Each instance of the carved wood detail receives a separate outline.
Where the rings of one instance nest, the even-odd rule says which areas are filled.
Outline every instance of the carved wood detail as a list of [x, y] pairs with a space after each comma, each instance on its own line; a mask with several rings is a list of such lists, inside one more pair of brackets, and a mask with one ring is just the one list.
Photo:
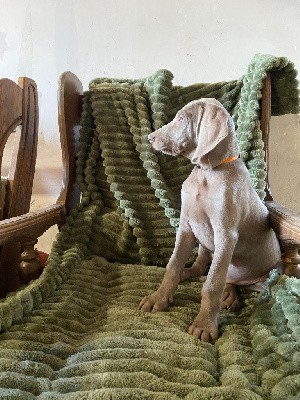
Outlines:
[[29, 238], [22, 241], [23, 252], [21, 254], [21, 261], [20, 265], [19, 272], [20, 281], [25, 284], [29, 283], [30, 281], [39, 277], [43, 270], [41, 262], [39, 261], [38, 254], [34, 247], [38, 240], [33, 238]]
[[58, 224], [62, 225], [62, 221], [64, 221], [64, 206], [56, 204], [40, 210], [27, 213], [23, 215], [6, 220], [0, 221], [0, 245], [13, 240], [18, 240], [20, 241], [29, 237], [38, 237], [50, 227], [53, 225]]
[[278, 237], [285, 252], [283, 254], [282, 259], [284, 266], [284, 273], [290, 276], [294, 276], [300, 279], [300, 259], [299, 255], [300, 243], [300, 215], [273, 201], [271, 202], [264, 202], [269, 211], [271, 225]]
[[284, 267], [284, 272], [286, 275], [295, 277], [300, 278], [300, 259], [299, 252], [300, 246], [298, 243], [294, 243], [291, 241], [285, 241], [284, 243], [285, 251], [282, 258], [283, 263]]

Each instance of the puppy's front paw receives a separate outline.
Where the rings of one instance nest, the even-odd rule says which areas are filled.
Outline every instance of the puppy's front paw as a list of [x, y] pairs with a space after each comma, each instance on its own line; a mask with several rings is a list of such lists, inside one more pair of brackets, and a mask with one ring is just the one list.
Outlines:
[[218, 326], [217, 322], [214, 322], [208, 319], [205, 319], [198, 315], [195, 319], [192, 324], [189, 328], [188, 333], [204, 342], [208, 342], [213, 344], [217, 339], [218, 337]]
[[139, 309], [145, 312], [156, 312], [161, 311], [167, 308], [169, 304], [173, 301], [173, 297], [165, 294], [158, 290], [152, 294], [143, 298], [139, 305]]

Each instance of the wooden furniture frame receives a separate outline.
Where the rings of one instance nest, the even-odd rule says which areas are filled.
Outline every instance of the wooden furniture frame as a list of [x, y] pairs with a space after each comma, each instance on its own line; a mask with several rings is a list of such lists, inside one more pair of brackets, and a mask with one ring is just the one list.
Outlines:
[[[5, 146], [10, 135], [15, 133], [14, 147], [8, 174], [5, 200], [0, 210], [0, 219], [6, 223], [14, 218], [29, 212], [37, 152], [38, 132], [38, 101], [37, 88], [34, 81], [25, 77], [20, 77], [17, 84], [8, 79], [0, 79], [0, 163], [2, 166], [2, 159]], [[22, 282], [22, 271], [26, 265], [26, 261], [32, 257], [33, 247], [35, 243], [31, 243], [31, 237], [26, 235], [20, 240], [16, 240], [12, 243], [5, 240], [1, 240], [0, 259], [0, 294], [3, 295], [8, 291], [14, 289], [20, 285], [20, 278]], [[41, 264], [35, 259], [34, 268], [37, 276], [41, 271]], [[21, 125], [20, 135], [17, 135], [16, 128]], [[17, 268], [21, 260], [23, 261], [21, 269]], [[0, 186], [0, 198], [2, 199], [2, 189]]]
[[[38, 97], [36, 83], [28, 78], [19, 78], [18, 84], [8, 79], [0, 79], [0, 164], [2, 160], [3, 150], [8, 138], [18, 126], [22, 126], [18, 146], [14, 146], [12, 161], [9, 171], [7, 192], [4, 208], [0, 210], [0, 297], [4, 296], [9, 292], [16, 289], [22, 284], [38, 277], [43, 270], [38, 259], [38, 254], [34, 248], [38, 238], [50, 227], [56, 224], [61, 228], [71, 208], [80, 198], [80, 194], [74, 183], [75, 155], [75, 147], [74, 138], [78, 136], [81, 101], [82, 89], [81, 82], [75, 90], [73, 79], [70, 92], [68, 86], [69, 74], [61, 78], [60, 86], [59, 123], [61, 134], [61, 140], [63, 163], [62, 190], [56, 203], [50, 206], [37, 211], [29, 212], [37, 150], [38, 128]], [[74, 107], [69, 114], [70, 103]], [[67, 103], [69, 108], [64, 108]], [[0, 187], [0, 199], [2, 193]], [[76, 116], [76, 120], [71, 119]]]
[[[41, 270], [34, 247], [38, 237], [50, 227], [55, 224], [61, 227], [73, 206], [80, 201], [80, 193], [75, 180], [75, 156], [79, 138], [80, 121], [83, 91], [81, 81], [72, 72], [66, 72], [61, 75], [59, 83], [58, 104], [59, 124], [63, 166], [62, 183], [62, 189], [56, 203], [38, 211], [28, 212], [28, 204], [22, 209], [17, 208], [14, 215], [6, 209], [2, 211], [4, 219], [0, 222], [0, 244], [2, 248], [1, 257], [5, 255], [5, 248], [12, 242], [19, 242], [24, 250], [21, 256], [21, 266], [19, 270], [12, 268], [0, 269], [1, 296], [16, 288], [20, 283], [18, 276], [21, 276], [21, 282], [27, 282], [37, 277]], [[0, 135], [1, 141], [5, 143], [9, 134], [23, 121], [22, 132], [29, 131], [36, 139], [37, 135], [37, 93], [35, 83], [27, 78], [21, 78], [18, 85], [6, 82], [9, 80], [0, 80]], [[300, 278], [299, 258], [300, 238], [300, 216], [277, 203], [273, 200], [267, 174], [266, 203], [270, 213], [270, 222], [280, 241], [284, 251], [282, 257], [285, 273]], [[271, 80], [267, 75], [262, 92], [261, 109], [261, 126], [265, 148], [265, 159], [269, 170], [269, 123], [271, 115]], [[12, 210], [18, 193], [29, 193], [21, 177], [21, 184], [16, 181], [10, 181], [9, 197]], [[17, 104], [17, 114], [9, 117], [7, 125], [1, 126], [5, 115], [1, 110], [8, 101], [10, 105]], [[28, 186], [33, 178], [33, 163], [27, 165], [29, 177]], [[31, 161], [36, 153], [36, 143], [33, 151]], [[32, 111], [35, 116], [27, 117]], [[1, 98], [3, 89], [6, 94]], [[24, 168], [20, 177], [25, 175]], [[0, 155], [4, 150], [2, 145]], [[24, 159], [29, 160], [27, 155]], [[23, 142], [25, 147], [27, 142]]]
[[265, 159], [267, 167], [266, 190], [265, 204], [269, 210], [270, 216], [270, 222], [272, 227], [276, 233], [282, 247], [283, 251], [282, 259], [284, 267], [284, 273], [290, 276], [294, 276], [300, 279], [300, 258], [299, 254], [300, 244], [300, 215], [290, 210], [286, 207], [274, 201], [271, 192], [268, 173], [270, 168], [269, 159], [269, 126], [271, 115], [271, 80], [270, 75], [267, 75], [262, 91], [261, 110], [261, 128], [263, 137], [265, 152]]

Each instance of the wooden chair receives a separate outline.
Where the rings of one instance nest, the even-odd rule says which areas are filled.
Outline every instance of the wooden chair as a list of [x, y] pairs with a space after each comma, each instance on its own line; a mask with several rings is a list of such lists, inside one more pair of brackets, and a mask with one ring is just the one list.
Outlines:
[[[300, 246], [300, 215], [275, 202], [272, 197], [268, 176], [267, 174], [267, 182], [265, 203], [269, 210], [270, 214], [270, 222], [278, 237], [284, 250], [282, 257], [286, 274], [300, 278], [300, 258], [298, 253]], [[82, 85], [79, 79], [72, 72], [66, 72], [61, 75], [59, 91], [59, 117], [61, 138], [67, 142], [62, 141], [62, 145], [69, 157], [68, 162], [74, 160], [74, 156], [71, 155], [74, 150], [74, 144], [77, 140], [73, 135], [75, 127], [77, 131], [77, 125], [80, 118], [82, 97]], [[261, 107], [261, 126], [265, 149], [265, 159], [267, 166], [267, 173], [269, 169], [269, 124], [271, 116], [271, 80], [269, 74], [265, 80], [262, 92]], [[66, 175], [65, 181], [70, 183], [63, 197], [67, 199], [67, 210], [74, 203], [74, 199], [78, 199], [78, 187], [75, 192], [73, 187], [70, 182], [74, 182], [73, 166], [69, 165]], [[67, 156], [63, 157], [67, 160]]]
[[[2, 245], [0, 274], [1, 296], [16, 288], [22, 283], [26, 283], [40, 275], [41, 269], [34, 246], [38, 238], [51, 226], [56, 224], [61, 227], [73, 206], [80, 201], [80, 193], [75, 181], [75, 157], [79, 136], [83, 91], [81, 81], [72, 72], [66, 72], [60, 77], [58, 99], [59, 123], [63, 165], [62, 182], [62, 189], [56, 203], [39, 211], [29, 212], [29, 204], [18, 200], [21, 193], [31, 194], [31, 190], [24, 185], [32, 186], [32, 179], [34, 167], [32, 163], [36, 153], [36, 148], [22, 157], [24, 162], [20, 161], [21, 169], [19, 181], [9, 179], [8, 200], [15, 214], [8, 213], [8, 206], [3, 211], [3, 219], [0, 223], [0, 245]], [[8, 80], [0, 80], [0, 125], [1, 153], [9, 135], [22, 121], [22, 138], [20, 144], [24, 153], [29, 147], [29, 136], [32, 144], [33, 137], [37, 138], [37, 95], [35, 83], [26, 77], [19, 80], [19, 86]], [[300, 271], [299, 267], [300, 259], [298, 252], [300, 247], [300, 216], [275, 202], [272, 197], [269, 183], [267, 179], [266, 199], [265, 203], [270, 212], [270, 222], [278, 236], [284, 250], [282, 258], [285, 266], [285, 274], [300, 277]], [[271, 91], [270, 78], [267, 77], [263, 88], [261, 110], [261, 125], [265, 147], [267, 165], [269, 169], [269, 147], [268, 143], [269, 135], [269, 124], [271, 113]], [[23, 250], [22, 255], [18, 249], [14, 264], [7, 260], [11, 260], [15, 243], [19, 243]], [[16, 200], [18, 204], [23, 202], [24, 207], [13, 205]], [[28, 174], [28, 183], [24, 184], [24, 177]], [[20, 267], [17, 265], [21, 259]]]
[[268, 176], [270, 167], [269, 160], [269, 126], [271, 115], [271, 80], [269, 75], [267, 75], [262, 92], [261, 117], [261, 128], [263, 137], [265, 152], [265, 159], [267, 167], [267, 174], [266, 181], [267, 181], [265, 202], [270, 214], [270, 222], [272, 227], [276, 233], [283, 250], [282, 260], [284, 265], [284, 273], [290, 276], [294, 276], [300, 279], [300, 259], [299, 255], [300, 243], [300, 215], [290, 210], [273, 200]]
[[[37, 152], [38, 126], [38, 103], [37, 88], [34, 81], [25, 77], [19, 79], [18, 84], [8, 79], [0, 79], [0, 161], [2, 165], [2, 158], [5, 146], [10, 135], [15, 132], [17, 127], [21, 124], [21, 129], [20, 138], [16, 132], [12, 157], [7, 179], [5, 198], [0, 210], [0, 219], [7, 223], [13, 218], [29, 212]], [[18, 265], [21, 262], [20, 257], [22, 250], [21, 242], [17, 240], [13, 242], [9, 242], [5, 240], [1, 242], [0, 259], [0, 294], [3, 295], [8, 291], [14, 289], [20, 285], [20, 277]], [[40, 264], [36, 263], [36, 269], [40, 271], [41, 267]], [[27, 244], [25, 240], [24, 245], [24, 249], [26, 249]], [[4, 198], [2, 192], [0, 198]]]
[[[0, 166], [2, 162], [3, 151], [8, 138], [15, 131], [17, 127], [21, 125], [21, 132], [19, 141], [14, 147], [11, 165], [9, 169], [7, 184], [7, 192], [5, 198], [5, 204], [0, 210], [0, 297], [4, 296], [9, 292], [16, 289], [22, 284], [38, 277], [42, 271], [41, 264], [38, 259], [38, 255], [34, 248], [38, 238], [51, 226], [56, 224], [60, 227], [64, 223], [71, 206], [75, 202], [74, 193], [78, 193], [75, 201], [79, 201], [79, 193], [74, 186], [74, 146], [73, 142], [74, 134], [72, 126], [77, 124], [65, 110], [61, 110], [60, 115], [65, 115], [67, 121], [60, 119], [61, 132], [68, 132], [69, 137], [61, 136], [63, 159], [62, 191], [55, 205], [29, 213], [37, 151], [38, 131], [38, 97], [36, 83], [28, 78], [20, 78], [17, 84], [8, 79], [0, 79]], [[77, 100], [77, 94], [72, 85], [72, 90], [67, 99], [75, 97], [75, 104]], [[63, 81], [60, 86], [68, 90], [67, 81]], [[62, 103], [64, 103], [64, 96], [61, 92]], [[0, 200], [3, 191], [0, 186]], [[79, 109], [74, 115], [80, 115]], [[80, 94], [83, 88], [78, 87]]]

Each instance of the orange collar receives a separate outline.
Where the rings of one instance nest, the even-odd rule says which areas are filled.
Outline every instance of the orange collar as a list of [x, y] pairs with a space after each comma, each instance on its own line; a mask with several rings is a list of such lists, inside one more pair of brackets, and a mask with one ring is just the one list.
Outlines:
[[239, 155], [235, 156], [233, 156], [225, 159], [220, 163], [223, 164], [228, 163], [233, 161], [239, 158]]
[[[220, 165], [234, 161], [239, 158], [239, 155], [235, 155], [237, 156], [233, 156], [225, 159], [218, 165]], [[195, 167], [201, 169], [201, 166], [196, 164]]]

